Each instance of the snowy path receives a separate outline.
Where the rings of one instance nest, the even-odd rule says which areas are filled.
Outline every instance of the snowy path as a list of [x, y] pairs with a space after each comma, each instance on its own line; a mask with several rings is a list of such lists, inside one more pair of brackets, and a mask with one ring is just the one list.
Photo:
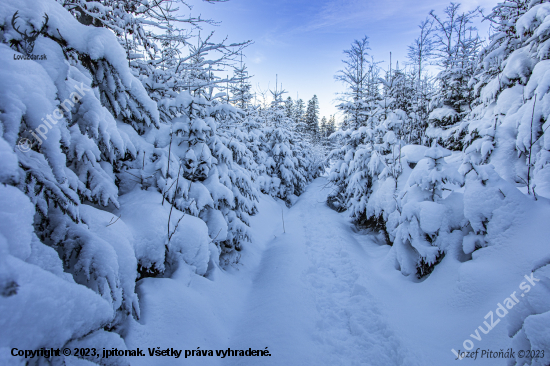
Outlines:
[[[147, 278], [138, 283], [141, 312], [140, 322], [132, 322], [125, 337], [128, 349], [156, 347], [183, 350], [228, 350], [264, 350], [267, 346], [272, 357], [196, 357], [176, 359], [172, 357], [136, 357], [131, 359], [132, 366], [199, 365], [215, 366], [222, 365], [356, 365], [375, 366], [457, 365], [451, 349], [461, 349], [462, 343], [483, 321], [485, 315], [514, 290], [528, 269], [528, 263], [514, 272], [508, 270], [510, 260], [493, 255], [462, 263], [448, 256], [427, 280], [421, 282], [403, 276], [395, 269], [388, 245], [380, 245], [372, 234], [355, 233], [346, 215], [337, 213], [326, 206], [325, 178], [318, 178], [289, 210], [282, 202], [266, 197], [260, 199], [260, 213], [251, 219], [253, 242], [243, 250], [241, 264], [225, 271], [216, 270], [206, 278], [195, 274], [185, 265], [170, 278]], [[481, 340], [475, 346], [494, 350], [509, 347], [510, 341], [504, 321]], [[481, 362], [462, 360], [461, 365], [501, 366], [506, 361], [485, 359]], [[526, 225], [522, 235], [535, 230]], [[285, 233], [280, 212], [284, 212]], [[485, 281], [478, 280], [481, 272]], [[520, 239], [511, 237], [511, 243]]]
[[[261, 213], [251, 220], [255, 243], [244, 251], [241, 266], [227, 272], [217, 272], [209, 279], [191, 274], [189, 270], [178, 271], [172, 279], [147, 279], [140, 281], [139, 290], [142, 317], [138, 323], [133, 323], [125, 339], [130, 349], [153, 347], [183, 349], [264, 349], [268, 347], [272, 357], [196, 357], [185, 359], [141, 357], [131, 359], [132, 365], [403, 365], [422, 365], [397, 336], [398, 331], [391, 327], [382, 307], [384, 302], [372, 295], [369, 289], [379, 287], [380, 278], [369, 266], [386, 253], [388, 249], [375, 244], [372, 236], [354, 233], [346, 216], [335, 212], [325, 205], [328, 189], [322, 189], [327, 181], [320, 177], [310, 185], [307, 190], [289, 210], [280, 202], [264, 198], [260, 204]], [[284, 211], [285, 234], [283, 232], [281, 211]]]
[[[309, 186], [307, 190], [285, 216], [286, 233], [276, 236], [264, 254], [243, 314], [242, 327], [234, 333], [236, 347], [269, 347], [272, 354], [271, 362], [261, 364], [332, 365], [406, 365], [400, 343], [386, 323], [375, 299], [362, 284], [365, 271], [361, 266], [366, 255], [362, 250], [356, 238], [366, 237], [355, 235], [350, 229], [350, 225], [343, 216], [329, 209], [325, 204], [327, 189], [323, 189], [325, 179], [318, 179]], [[259, 361], [252, 358], [240, 358], [237, 365], [256, 365]], [[277, 223], [277, 230], [283, 224]]]

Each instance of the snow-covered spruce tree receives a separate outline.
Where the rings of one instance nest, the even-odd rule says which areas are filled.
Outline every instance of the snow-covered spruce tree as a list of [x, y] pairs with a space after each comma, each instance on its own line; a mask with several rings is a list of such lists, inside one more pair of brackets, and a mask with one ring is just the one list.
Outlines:
[[251, 76], [248, 73], [247, 67], [242, 61], [242, 52], [241, 55], [240, 65], [234, 69], [233, 81], [230, 86], [230, 91], [232, 95], [231, 99], [234, 105], [244, 111], [248, 108], [253, 98], [253, 96], [251, 92], [252, 86], [249, 80]]
[[[433, 20], [426, 19], [419, 24], [420, 34], [408, 48], [407, 58], [411, 66], [410, 72], [403, 72], [403, 78], [396, 77], [395, 84], [398, 94], [400, 89], [406, 99], [407, 95], [410, 100], [410, 111], [406, 108], [398, 107], [410, 114], [410, 125], [406, 129], [408, 132], [406, 138], [406, 142], [420, 145], [425, 143], [428, 116], [430, 109], [429, 103], [432, 96], [431, 90], [432, 84], [431, 79], [427, 74], [426, 69], [434, 55], [435, 44], [433, 37]], [[396, 67], [398, 73], [399, 67]]]
[[[472, 82], [473, 88], [477, 98], [474, 109], [466, 119], [468, 135], [464, 138], [466, 147], [461, 171], [465, 176], [464, 211], [471, 232], [464, 238], [463, 246], [464, 252], [469, 253], [484, 247], [499, 245], [498, 237], [513, 226], [515, 217], [529, 211], [537, 197], [550, 195], [548, 163], [548, 97], [547, 79], [549, 37], [546, 16], [550, 11], [549, 2], [517, 0], [504, 2], [496, 6], [488, 17], [493, 21], [494, 32], [487, 47], [482, 50], [479, 64]], [[509, 334], [513, 339], [513, 345], [522, 349], [545, 350], [550, 351], [548, 340], [549, 293], [543, 284], [532, 289], [528, 299], [520, 304], [511, 311]], [[541, 283], [548, 283], [548, 262], [533, 263], [534, 277], [541, 279]], [[542, 364], [537, 360], [527, 360], [515, 359], [516, 364]]]
[[[247, 238], [247, 217], [255, 212], [255, 189], [249, 169], [251, 154], [241, 141], [249, 138], [241, 133], [236, 109], [214, 101], [212, 69], [199, 70], [235, 56], [243, 44], [228, 46], [205, 39], [187, 56], [181, 56], [182, 39], [171, 27], [172, 18], [164, 19], [168, 34], [156, 38], [144, 33], [141, 24], [159, 25], [144, 15], [159, 10], [159, 3], [117, 2], [62, 2], [73, 14], [54, 1], [26, 1], [6, 1], [0, 4], [2, 81], [0, 101], [2, 168], [2, 207], [0, 287], [8, 302], [2, 302], [3, 321], [1, 327], [9, 332], [11, 345], [31, 349], [80, 345], [93, 340], [95, 347], [125, 347], [117, 333], [124, 334], [127, 316], [139, 316], [139, 308], [134, 288], [137, 276], [159, 275], [185, 261], [200, 274], [206, 273], [208, 266], [217, 265], [217, 254], [224, 263], [238, 261], [238, 248]], [[13, 55], [28, 54], [32, 45], [26, 43], [25, 33], [36, 35], [33, 52], [48, 55], [46, 60], [16, 61]], [[148, 43], [124, 43], [130, 31]], [[45, 324], [42, 328], [33, 327], [33, 338], [24, 337], [30, 330], [20, 324]], [[206, 60], [201, 56], [206, 52], [221, 54], [216, 60]], [[39, 300], [46, 294], [57, 301], [46, 304]], [[114, 358], [116, 364], [127, 364], [127, 360]], [[217, 127], [222, 121], [226, 126], [218, 132]]]
[[366, 100], [368, 78], [369, 71], [373, 66], [369, 61], [369, 57], [368, 50], [370, 50], [368, 38], [366, 35], [364, 38], [353, 42], [350, 49], [344, 51], [346, 58], [342, 61], [345, 65], [344, 69], [339, 71], [335, 77], [335, 79], [342, 82], [346, 86], [346, 91], [342, 96], [342, 102], [338, 107], [344, 114], [345, 118], [342, 127], [343, 130], [350, 128], [357, 128], [360, 126], [366, 126], [367, 114], [367, 107]]
[[[219, 249], [221, 263], [227, 265], [238, 261], [241, 245], [249, 239], [247, 227], [249, 214], [255, 214], [256, 191], [252, 183], [250, 173], [245, 167], [252, 155], [239, 139], [240, 130], [235, 117], [236, 109], [226, 104], [211, 102], [202, 97], [192, 97], [186, 92], [182, 92], [185, 100], [181, 106], [188, 112], [171, 120], [171, 128], [166, 128], [164, 133], [158, 133], [154, 140], [157, 145], [169, 149], [170, 160], [168, 169], [168, 161], [164, 161], [162, 165], [156, 167], [157, 171], [166, 171], [166, 177], [158, 174], [157, 187], [169, 204], [187, 214], [199, 217], [207, 224], [210, 237]], [[218, 122], [227, 124], [223, 130], [218, 131]]]
[[463, 163], [460, 169], [461, 174], [465, 176], [464, 203], [464, 215], [467, 221], [464, 229], [466, 235], [463, 240], [463, 252], [469, 254], [481, 248], [497, 244], [499, 240], [498, 236], [512, 226], [513, 218], [509, 216], [510, 211], [521, 215], [528, 200], [513, 184], [503, 179], [496, 171], [492, 164], [480, 165], [469, 163]]
[[506, 180], [526, 188], [527, 194], [549, 196], [550, 190], [548, 164], [549, 139], [547, 134], [548, 114], [546, 107], [546, 99], [550, 98], [545, 86], [548, 54], [545, 50], [550, 35], [546, 33], [543, 15], [550, 5], [546, 3], [539, 4], [533, 3], [529, 8], [527, 2], [506, 2], [501, 6], [497, 6], [490, 16], [496, 24], [496, 32], [489, 45], [481, 54], [482, 60], [476, 73], [474, 89], [478, 96], [478, 104], [468, 118], [468, 134], [465, 139], [466, 145], [467, 162], [478, 164], [492, 163], [500, 176]]
[[408, 132], [404, 138], [407, 143], [419, 145], [423, 145], [427, 143], [426, 130], [428, 126], [428, 117], [431, 110], [430, 101], [434, 93], [434, 81], [427, 69], [430, 64], [433, 60], [435, 48], [433, 19], [427, 18], [419, 24], [420, 34], [408, 48], [407, 58], [411, 69], [398, 71], [400, 67], [396, 67], [396, 76], [400, 71], [403, 75], [402, 79], [397, 77], [394, 84], [398, 90], [392, 94], [404, 93], [402, 100], [408, 100], [407, 105], [399, 108], [407, 112], [410, 118], [409, 126], [403, 129]]
[[327, 130], [327, 126], [328, 122], [326, 116], [323, 116], [319, 124], [319, 130], [320, 142], [323, 146], [324, 145], [326, 144]]
[[[528, 98], [525, 91], [528, 82], [537, 87], [542, 76], [531, 74], [537, 59], [530, 56], [531, 45], [522, 47], [521, 37], [516, 33], [516, 24], [527, 10], [527, 4], [520, 2], [508, 2], [495, 7], [490, 17], [494, 21], [496, 33], [492, 36], [491, 42], [481, 53], [481, 61], [472, 82], [477, 98], [475, 107], [465, 120], [467, 134], [464, 139], [465, 145], [463, 161], [461, 172], [465, 177], [464, 210], [470, 232], [464, 239], [463, 250], [468, 254], [480, 248], [491, 245], [492, 237], [497, 231], [506, 229], [511, 223], [509, 218], [500, 217], [505, 208], [519, 205], [522, 200], [521, 195], [512, 185], [527, 186], [527, 192], [531, 193], [533, 175], [529, 168], [529, 156], [534, 157], [533, 151], [541, 152], [540, 147], [533, 148], [531, 141], [541, 138], [544, 111], [536, 109], [535, 96], [533, 90]], [[529, 147], [519, 144], [521, 125], [526, 133], [523, 136]]]
[[244, 134], [244, 139], [245, 145], [252, 155], [252, 160], [249, 165], [249, 169], [252, 173], [255, 181], [261, 186], [262, 177], [265, 177], [266, 169], [265, 163], [267, 159], [267, 153], [265, 148], [266, 144], [266, 138], [264, 129], [265, 125], [264, 120], [262, 117], [264, 112], [259, 106], [251, 105], [245, 110], [245, 115], [241, 123], [241, 130]]
[[[210, 251], [220, 254], [220, 263], [228, 265], [238, 262], [243, 243], [250, 240], [248, 232], [248, 216], [256, 212], [257, 189], [253, 182], [255, 165], [252, 152], [247, 149], [248, 131], [242, 125], [243, 112], [230, 105], [217, 99], [213, 92], [213, 86], [217, 81], [212, 77], [212, 83], [207, 83], [212, 63], [204, 59], [202, 54], [198, 53], [191, 61], [191, 76], [199, 78], [195, 84], [190, 76], [187, 81], [196, 87], [192, 90], [193, 96], [187, 91], [183, 91], [173, 99], [166, 99], [162, 101], [165, 110], [174, 112], [175, 117], [164, 127], [157, 131], [153, 131], [148, 139], [153, 144], [152, 148], [162, 151], [162, 160], [157, 161], [158, 152], [152, 152], [150, 161], [154, 163], [156, 186], [168, 203], [184, 213], [199, 217], [207, 224], [210, 237], [217, 248]], [[157, 264], [149, 263], [145, 270], [154, 273], [158, 272]], [[209, 65], [206, 72], [201, 72], [196, 65], [200, 64]], [[168, 240], [172, 234], [169, 229]], [[179, 66], [185, 71], [186, 66]]]
[[307, 151], [300, 151], [294, 128], [294, 122], [286, 116], [282, 95], [287, 92], [283, 90], [271, 91], [273, 95], [273, 100], [269, 108], [265, 109], [259, 116], [264, 127], [265, 145], [261, 147], [263, 153], [261, 157], [266, 159], [260, 163], [265, 166], [265, 174], [259, 178], [262, 191], [286, 201], [288, 205], [292, 204], [296, 197], [300, 195], [311, 178], [309, 172], [314, 168]]
[[[380, 98], [379, 87], [379, 71], [376, 63], [368, 59], [368, 37], [365, 36], [361, 41], [355, 40], [350, 50], [343, 51], [347, 57], [344, 61], [345, 67], [334, 78], [343, 82], [347, 89], [341, 97], [342, 103], [337, 107], [344, 113], [344, 120], [339, 131], [332, 135], [332, 139], [339, 139], [342, 145], [331, 152], [328, 158], [333, 164], [328, 178], [333, 184], [333, 191], [328, 195], [327, 202], [329, 206], [339, 211], [343, 211], [350, 207], [350, 195], [353, 191], [356, 199], [367, 199], [371, 184], [367, 172], [362, 169], [368, 162], [373, 148], [375, 127], [378, 121], [377, 110]], [[356, 154], [360, 154], [362, 162], [352, 163]], [[350, 187], [350, 183], [353, 178], [355, 188]]]
[[411, 173], [401, 196], [399, 221], [393, 234], [395, 238], [392, 249], [401, 272], [405, 275], [416, 274], [419, 279], [432, 272], [434, 267], [442, 258], [449, 248], [460, 246], [462, 242], [463, 211], [461, 194], [454, 192], [444, 198], [443, 191], [444, 184], [462, 184], [462, 175], [445, 163], [445, 157], [450, 156], [451, 152], [435, 144], [426, 151], [424, 159], [420, 160]]
[[218, 161], [218, 170], [220, 174], [220, 181], [232, 191], [234, 199], [232, 204], [222, 207], [218, 206], [225, 218], [228, 225], [228, 236], [223, 240], [219, 239], [222, 252], [221, 260], [225, 265], [237, 262], [243, 243], [252, 241], [248, 232], [249, 216], [256, 214], [258, 210], [256, 206], [258, 199], [259, 191], [256, 184], [255, 163], [253, 154], [246, 145], [250, 138], [246, 130], [242, 129], [242, 112], [226, 104], [214, 101], [209, 111], [210, 116], [218, 123], [217, 131], [218, 139], [213, 141], [213, 155]]
[[295, 103], [294, 110], [294, 115], [291, 117], [294, 119], [295, 125], [295, 131], [300, 134], [304, 134], [306, 130], [305, 117], [305, 105], [302, 99], [297, 99]]
[[[363, 80], [361, 115], [349, 102], [340, 106], [347, 112], [349, 125], [362, 118], [362, 126], [338, 132], [334, 135], [341, 138], [345, 145], [333, 151], [331, 157], [335, 163], [329, 175], [329, 180], [334, 183], [334, 191], [329, 194], [328, 204], [339, 211], [348, 210], [354, 222], [383, 232], [388, 243], [394, 245], [392, 252], [402, 272], [407, 275], [415, 273], [420, 277], [428, 275], [450, 246], [459, 248], [462, 243], [462, 228], [465, 224], [462, 212], [462, 195], [454, 193], [444, 197], [441, 191], [444, 184], [452, 190], [462, 183], [462, 176], [453, 168], [446, 166], [444, 158], [451, 153], [436, 144], [429, 150], [424, 160], [417, 156], [421, 151], [424, 156], [424, 147], [405, 144], [425, 141], [427, 106], [430, 84], [428, 79], [422, 75], [422, 64], [427, 61], [430, 50], [429, 41], [423, 40], [428, 44], [418, 44], [410, 50], [416, 52], [415, 67], [409, 72], [389, 69], [384, 79], [379, 77], [380, 70], [372, 60], [362, 68], [355, 62], [349, 62], [347, 72], [350, 94], [352, 101], [358, 89], [356, 80]], [[434, 222], [429, 215], [447, 214], [445, 221]], [[424, 23], [422, 37], [429, 38], [428, 23]], [[358, 78], [354, 73], [366, 70], [364, 78]], [[355, 52], [353, 60], [361, 59]]]
[[[252, 187], [250, 154], [242, 143], [248, 137], [237, 121], [242, 119], [240, 114], [221, 99], [246, 107], [251, 98], [246, 68], [242, 62], [236, 68], [233, 77], [229, 79], [221, 79], [216, 76], [223, 66], [228, 66], [237, 60], [247, 42], [227, 45], [225, 40], [216, 43], [212, 33], [204, 37], [197, 36], [193, 42], [188, 40], [193, 33], [179, 31], [173, 24], [189, 24], [195, 27], [202, 19], [174, 17], [174, 10], [169, 1], [158, 5], [166, 15], [154, 24], [167, 31], [164, 35], [152, 37], [157, 43], [150, 49], [138, 45], [131, 50], [135, 56], [129, 64], [139, 76], [148, 93], [157, 101], [162, 125], [160, 129], [146, 132], [147, 144], [143, 144], [144, 157], [130, 167], [128, 174], [150, 177], [144, 188], [151, 186], [160, 192], [169, 207], [200, 218], [208, 224], [209, 234], [218, 250], [212, 248], [211, 252], [221, 252], [220, 262], [226, 265], [238, 261], [240, 248], [244, 242], [249, 239], [247, 231], [248, 215], [256, 211], [255, 204], [250, 201], [255, 199], [256, 189]], [[166, 270], [165, 263], [174, 262], [171, 253], [176, 253], [182, 249], [171, 250], [171, 246], [178, 246], [171, 239], [177, 229], [169, 224], [167, 230], [166, 254], [163, 245], [156, 244], [158, 251], [156, 261], [139, 261], [140, 275], [153, 275], [162, 273]], [[227, 93], [215, 93], [221, 89], [226, 89], [229, 83], [234, 94], [231, 99]]]
[[319, 140], [319, 103], [318, 99], [315, 94], [308, 102], [305, 117], [306, 132], [309, 134], [309, 138], [316, 144]]
[[285, 115], [286, 117], [291, 119], [293, 118], [295, 114], [295, 109], [294, 111], [295, 104], [291, 97], [290, 96], [284, 101]]
[[331, 115], [328, 120], [326, 125], [325, 136], [325, 143], [330, 146], [331, 143], [329, 138], [336, 130], [336, 120], [334, 115]]
[[331, 158], [337, 161], [328, 178], [336, 184], [335, 191], [329, 195], [329, 204], [340, 210], [349, 208], [351, 216], [356, 224], [384, 231], [389, 241], [386, 225], [389, 216], [395, 209], [398, 179], [402, 170], [401, 161], [401, 150], [407, 129], [411, 127], [409, 115], [412, 111], [411, 106], [411, 85], [402, 71], [389, 69], [384, 78], [379, 78], [380, 71], [372, 60], [368, 66], [365, 81], [367, 88], [363, 91], [366, 108], [362, 115], [366, 117], [365, 126], [338, 133], [346, 144], [341, 148], [335, 149]]
[[[137, 155], [135, 144], [118, 126], [128, 122], [137, 128], [158, 125], [159, 118], [155, 103], [148, 97], [144, 89], [128, 68], [125, 53], [109, 30], [83, 26], [55, 1], [4, 1], [0, 6], [0, 17], [2, 24], [2, 93], [0, 101], [3, 152], [13, 159], [15, 169], [8, 169], [10, 178], [2, 194], [7, 209], [17, 202], [22, 205], [21, 250], [4, 252], [8, 256], [16, 254], [19, 264], [7, 259], [19, 278], [10, 279], [12, 298], [1, 311], [11, 320], [1, 326], [14, 336], [9, 339], [32, 350], [42, 347], [61, 347], [67, 342], [103, 328], [119, 330], [126, 316], [140, 314], [134, 287], [136, 276], [136, 260], [130, 232], [122, 221], [115, 230], [108, 224], [117, 218], [109, 212], [120, 206], [116, 174], [126, 161], [134, 159]], [[47, 54], [47, 59], [21, 62], [14, 59], [14, 55], [29, 55], [30, 46], [22, 34], [34, 32], [36, 39], [32, 53]], [[31, 329], [15, 325], [23, 318], [28, 319], [23, 324], [44, 324], [42, 328], [33, 328], [34, 338], [24, 337]], [[101, 333], [98, 346], [110, 340], [118, 344], [122, 342], [115, 333]], [[43, 297], [44, 291], [49, 292], [48, 298], [58, 300], [48, 304], [37, 300]], [[43, 316], [42, 321], [27, 322], [36, 316]], [[20, 304], [41, 304], [41, 309]], [[15, 186], [28, 197], [12, 190]], [[13, 226], [6, 229], [13, 233], [18, 231]], [[60, 318], [68, 320], [60, 324]]]
[[250, 171], [254, 180], [260, 174], [258, 162], [262, 160], [258, 155], [261, 152], [259, 147], [263, 144], [265, 139], [258, 118], [258, 108], [252, 104], [253, 96], [251, 92], [252, 87], [246, 66], [242, 62], [242, 53], [241, 55], [240, 67], [236, 67], [230, 90], [232, 94], [231, 98], [232, 102], [240, 111], [229, 113], [224, 113], [223, 116], [231, 116], [227, 122], [220, 121], [220, 126], [223, 131], [232, 131], [230, 141], [234, 139], [239, 142], [244, 143], [245, 151], [239, 146], [238, 151], [234, 149], [235, 158], [236, 162]]
[[444, 9], [445, 18], [441, 18], [432, 11], [430, 14], [434, 22], [435, 28], [434, 37], [434, 52], [437, 63], [442, 69], [436, 78], [438, 86], [437, 90], [431, 101], [433, 111], [429, 114], [429, 127], [426, 133], [430, 141], [437, 141], [451, 150], [460, 151], [463, 147], [464, 125], [460, 123], [471, 110], [474, 94], [470, 86], [469, 82], [475, 71], [478, 53], [482, 42], [473, 23], [474, 19], [479, 15], [479, 8], [460, 14], [460, 4], [452, 3]]
[[[349, 208], [350, 191], [348, 188], [353, 178], [356, 186], [361, 190], [356, 192], [358, 197], [364, 195], [369, 185], [369, 177], [366, 170], [361, 170], [365, 165], [354, 163], [355, 156], [359, 154], [358, 158], [367, 163], [370, 159], [370, 154], [372, 151], [373, 131], [365, 126], [356, 129], [339, 130], [331, 135], [331, 139], [338, 139], [344, 143], [341, 147], [338, 147], [331, 151], [328, 160], [333, 162], [328, 178], [332, 185], [332, 189], [327, 198], [327, 203], [330, 207], [339, 212], [343, 212]], [[358, 174], [351, 175], [355, 169]]]
[[384, 232], [387, 241], [391, 243], [391, 238], [386, 227], [386, 223], [390, 216], [396, 209], [398, 181], [403, 170], [402, 153], [404, 130], [410, 126], [408, 114], [398, 107], [407, 108], [409, 96], [403, 95], [397, 87], [403, 84], [403, 73], [390, 68], [386, 73], [385, 79], [380, 79], [382, 86], [381, 99], [369, 120], [368, 124], [373, 127], [370, 138], [361, 150], [357, 150], [349, 167], [349, 175], [354, 178], [350, 180], [347, 190], [350, 213], [356, 224], [369, 227]]
[[[294, 152], [298, 159], [300, 170], [307, 178], [308, 182], [316, 178], [323, 172], [327, 165], [326, 155], [330, 152], [322, 143], [319, 137], [315, 138], [308, 132], [308, 125], [306, 121], [306, 114], [303, 113], [303, 101], [299, 98], [293, 106], [292, 113], [287, 115], [290, 119], [290, 128], [293, 134], [295, 143]], [[318, 116], [319, 101], [316, 95], [313, 96], [310, 111], [310, 121], [314, 120], [315, 110]]]

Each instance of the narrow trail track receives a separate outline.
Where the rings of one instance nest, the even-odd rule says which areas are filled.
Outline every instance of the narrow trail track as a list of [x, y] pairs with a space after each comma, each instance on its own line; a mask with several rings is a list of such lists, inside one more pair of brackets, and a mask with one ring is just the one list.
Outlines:
[[[364, 285], [362, 277], [366, 271], [360, 267], [367, 262], [357, 256], [359, 244], [347, 220], [325, 205], [327, 190], [322, 188], [326, 181], [321, 178], [313, 182], [285, 216], [285, 233], [273, 239], [264, 254], [243, 312], [242, 327], [235, 332], [233, 340], [247, 349], [251, 345], [261, 347], [267, 345], [275, 356], [266, 364], [325, 365], [409, 365], [412, 358], [405, 355], [398, 339], [385, 322], [376, 300]], [[255, 365], [259, 360], [242, 358], [234, 364], [240, 365]]]
[[[126, 340], [130, 348], [161, 345], [163, 349], [171, 347], [178, 349], [203, 349], [264, 350], [267, 346], [272, 357], [246, 357], [136, 358], [132, 359], [132, 366], [171, 365], [229, 365], [352, 366], [356, 365], [377, 366], [410, 366], [423, 365], [403, 342], [401, 330], [393, 328], [384, 301], [373, 295], [385, 282], [376, 272], [372, 265], [379, 262], [387, 249], [375, 243], [375, 236], [355, 233], [345, 215], [332, 211], [326, 204], [326, 179], [320, 177], [312, 183], [290, 209], [281, 202], [265, 198], [261, 200], [261, 213], [250, 221], [254, 239], [248, 251], [243, 251], [242, 263], [226, 271], [217, 271], [208, 278], [196, 276], [185, 266], [170, 279], [150, 278], [141, 281], [138, 288], [143, 317], [131, 326]], [[284, 230], [282, 218], [284, 212]]]

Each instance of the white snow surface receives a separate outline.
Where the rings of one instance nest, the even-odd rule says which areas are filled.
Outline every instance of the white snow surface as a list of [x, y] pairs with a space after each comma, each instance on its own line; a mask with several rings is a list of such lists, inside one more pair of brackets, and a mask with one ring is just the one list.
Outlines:
[[[516, 315], [505, 318], [486, 335], [480, 332], [481, 341], [470, 337], [485, 320], [484, 316], [512, 293], [532, 270], [532, 265], [550, 254], [544, 239], [550, 235], [550, 227], [541, 224], [549, 214], [548, 203], [534, 204], [517, 215], [511, 227], [499, 236], [499, 245], [480, 249], [473, 253], [473, 260], [461, 262], [457, 253], [449, 253], [430, 275], [421, 281], [404, 276], [396, 269], [390, 248], [374, 233], [356, 231], [347, 217], [332, 210], [325, 204], [328, 191], [326, 178], [317, 178], [290, 209], [281, 201], [262, 195], [259, 204], [260, 213], [251, 219], [253, 245], [244, 247], [240, 263], [224, 272], [211, 263], [206, 277], [199, 276], [188, 266], [180, 266], [171, 278], [146, 278], [137, 283], [141, 312], [140, 321], [132, 321], [125, 339], [128, 349], [153, 347], [195, 350], [214, 350], [214, 357], [156, 357], [131, 357], [131, 365], [434, 365], [475, 364], [473, 360], [456, 361], [452, 349], [464, 351], [463, 341], [471, 339], [476, 348], [498, 350], [513, 346], [506, 323]], [[215, 357], [215, 351], [229, 348], [240, 350], [269, 350], [271, 357]], [[507, 361], [500, 359], [478, 359], [476, 364], [504, 365]]]

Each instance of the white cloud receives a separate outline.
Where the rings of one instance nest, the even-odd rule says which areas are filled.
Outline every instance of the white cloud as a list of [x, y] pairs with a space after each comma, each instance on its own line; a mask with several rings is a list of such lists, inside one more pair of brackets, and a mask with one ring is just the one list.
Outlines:
[[304, 25], [293, 30], [296, 32], [305, 32], [323, 29], [324, 28], [351, 28], [364, 25], [370, 22], [374, 22], [389, 18], [395, 15], [406, 7], [412, 5], [410, 1], [406, 0], [391, 0], [391, 7], [386, 2], [377, 0], [328, 0], [321, 4], [317, 13]]
[[[391, 0], [387, 1], [373, 0], [328, 0], [320, 3], [318, 11], [314, 13], [311, 19], [306, 20], [305, 24], [292, 29], [289, 33], [298, 33], [333, 28], [346, 28], [367, 27], [370, 23], [374, 23], [386, 20], [391, 22], [396, 18], [416, 18], [420, 21], [433, 9], [439, 12], [449, 4], [450, 0], [422, 0], [418, 1], [402, 0]], [[478, 6], [480, 6], [489, 12], [496, 4], [498, 0], [463, 0], [461, 2], [463, 11], [471, 10]]]

